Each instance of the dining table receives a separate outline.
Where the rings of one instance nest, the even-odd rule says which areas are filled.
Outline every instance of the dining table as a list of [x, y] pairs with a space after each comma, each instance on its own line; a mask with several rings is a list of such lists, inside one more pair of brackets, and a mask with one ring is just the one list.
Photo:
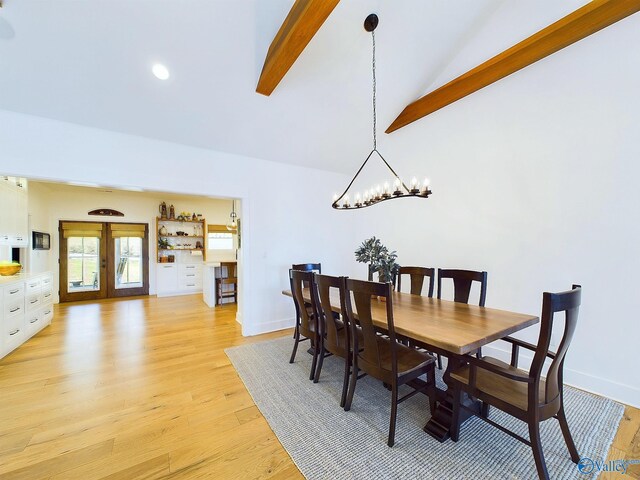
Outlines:
[[[441, 442], [448, 439], [453, 416], [452, 389], [450, 385], [450, 372], [466, 364], [465, 355], [473, 354], [486, 345], [535, 324], [540, 320], [537, 316], [416, 295], [394, 291], [391, 298], [394, 328], [397, 335], [409, 339], [411, 344], [447, 358], [447, 364], [443, 377], [447, 390], [437, 389], [437, 406], [424, 428], [426, 432]], [[385, 301], [375, 298], [372, 301], [372, 318], [374, 325], [383, 331], [387, 328], [387, 307]], [[461, 410], [460, 423], [464, 422], [475, 413], [481, 413], [481, 403], [465, 395], [462, 402], [466, 408]], [[331, 306], [333, 311], [342, 314], [338, 289], [331, 289]], [[311, 302], [310, 289], [304, 288], [303, 295], [305, 302]], [[292, 296], [291, 290], [282, 290], [283, 295]], [[357, 310], [353, 313], [357, 318]]]

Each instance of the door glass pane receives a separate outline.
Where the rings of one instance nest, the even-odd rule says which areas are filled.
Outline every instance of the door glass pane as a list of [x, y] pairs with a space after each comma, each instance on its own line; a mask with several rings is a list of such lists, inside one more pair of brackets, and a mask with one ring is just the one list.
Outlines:
[[115, 239], [115, 264], [116, 278], [115, 289], [132, 288], [139, 288], [143, 286], [142, 238], [137, 237], [121, 237]]
[[71, 293], [75, 292], [96, 291], [100, 290], [99, 259], [100, 253], [99, 249], [100, 239], [97, 237], [71, 237], [67, 239], [67, 246], [68, 256], [67, 260], [68, 292]]

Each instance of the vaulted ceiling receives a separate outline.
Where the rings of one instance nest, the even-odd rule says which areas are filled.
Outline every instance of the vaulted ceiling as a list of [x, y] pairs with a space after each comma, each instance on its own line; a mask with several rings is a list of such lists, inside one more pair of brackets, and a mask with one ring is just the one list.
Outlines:
[[[371, 144], [371, 38], [361, 26], [365, 17], [374, 11], [381, 19], [376, 33], [377, 55], [379, 135], [407, 104], [586, 3], [582, 0], [530, 0], [515, 2], [507, 0], [350, 0], [340, 2], [269, 98], [255, 92], [267, 49], [294, 2], [290, 0], [85, 0], [5, 0], [0, 13], [0, 108], [83, 125], [277, 161], [348, 173], [360, 165]], [[151, 67], [156, 61], [167, 65], [172, 76], [161, 82], [151, 74]], [[455, 60], [461, 51], [481, 38], [483, 48], [474, 45], [475, 59], [466, 54], [464, 64]], [[404, 128], [429, 128], [429, 122], [437, 122], [437, 113]], [[397, 140], [392, 133], [379, 139], [388, 152]]]

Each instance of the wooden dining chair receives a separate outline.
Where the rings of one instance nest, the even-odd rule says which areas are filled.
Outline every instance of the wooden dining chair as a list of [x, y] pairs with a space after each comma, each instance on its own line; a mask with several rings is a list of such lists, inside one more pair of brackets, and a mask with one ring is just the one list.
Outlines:
[[313, 357], [309, 379], [313, 381], [319, 352], [318, 343], [318, 336], [317, 311], [315, 302], [313, 296], [309, 308], [305, 308], [305, 303], [303, 295], [304, 284], [306, 283], [312, 291], [316, 288], [313, 276], [313, 272], [306, 272], [293, 269], [289, 271], [290, 275], [290, 285], [296, 311], [296, 324], [294, 330], [294, 344], [289, 363], [294, 363], [298, 345], [301, 341], [310, 340], [314, 347], [312, 351]]
[[[431, 412], [434, 412], [436, 399], [434, 358], [426, 352], [421, 352], [397, 342], [393, 319], [392, 284], [346, 279], [345, 284], [346, 289], [345, 302], [348, 321], [351, 331], [353, 364], [346, 402], [344, 407], [346, 411], [350, 410], [360, 370], [390, 386], [392, 395], [388, 445], [391, 448], [394, 444], [397, 410], [397, 405], [419, 392], [428, 393]], [[372, 296], [384, 297], [385, 301], [373, 300], [377, 313], [385, 318], [387, 337], [378, 335], [372, 317], [373, 313]], [[426, 374], [427, 381], [401, 398], [398, 398], [398, 387]], [[357, 330], [358, 325], [362, 333], [361, 338]], [[351, 299], [353, 294], [353, 304]]]
[[[340, 406], [344, 408], [353, 359], [351, 349], [351, 331], [348, 324], [345, 302], [345, 283], [346, 277], [339, 277], [315, 274], [314, 279], [317, 286], [313, 293], [317, 296], [316, 303], [318, 307], [318, 320], [319, 346], [320, 350], [315, 374], [314, 383], [319, 381], [324, 359], [328, 353], [344, 359], [344, 368], [343, 385]], [[332, 309], [331, 298], [332, 293], [339, 295], [340, 303], [340, 312], [337, 316]], [[361, 344], [362, 334], [360, 329], [356, 329]]]
[[[302, 263], [300, 264], [292, 264], [291, 270], [295, 270], [316, 273], [321, 273], [321, 263]], [[310, 314], [312, 314], [310, 302], [304, 302], [305, 307], [306, 307]], [[308, 281], [303, 283], [304, 288], [309, 288]], [[295, 337], [295, 331], [294, 333], [294, 339]]]
[[431, 268], [408, 266], [401, 266], [398, 271], [397, 278], [397, 291], [401, 293], [401, 287], [402, 275], [410, 275], [410, 293], [414, 295], [422, 295], [425, 277], [429, 279], [428, 284], [428, 291], [427, 296], [432, 299], [434, 291], [435, 269]]
[[487, 284], [487, 271], [476, 271], [453, 269], [438, 269], [438, 281], [437, 298], [441, 300], [442, 286], [442, 278], [449, 278], [453, 280], [454, 286], [454, 302], [469, 304], [470, 291], [473, 281], [480, 282], [480, 296], [478, 306], [485, 307]]
[[[563, 396], [563, 369], [565, 357], [576, 327], [581, 299], [581, 287], [574, 284], [572, 290], [560, 293], [543, 293], [543, 300], [540, 332], [537, 346], [508, 336], [502, 339], [512, 344], [511, 365], [491, 357], [479, 359], [468, 355], [464, 358], [469, 364], [451, 372], [451, 385], [453, 389], [453, 416], [450, 433], [452, 439], [458, 442], [460, 425], [460, 411], [467, 408], [461, 404], [462, 391], [500, 409], [528, 424], [529, 441], [487, 418], [482, 419], [515, 438], [532, 447], [538, 478], [548, 480], [549, 476], [543, 454], [539, 426], [541, 422], [552, 417], [559, 421], [562, 433], [573, 462], [578, 464], [580, 457], [570, 433], [564, 409]], [[550, 351], [549, 347], [555, 320], [554, 315], [559, 312], [565, 312], [564, 333], [556, 354]], [[517, 368], [520, 347], [534, 351], [534, 357], [529, 372]], [[552, 359], [545, 378], [541, 377], [546, 358]]]
[[[402, 275], [410, 275], [410, 293], [413, 295], [422, 295], [425, 278], [429, 278], [428, 283], [427, 295], [429, 298], [433, 298], [435, 278], [435, 269], [431, 268], [408, 266], [403, 266], [399, 268], [397, 276], [397, 291], [401, 293], [402, 279]], [[438, 369], [442, 370], [442, 359], [440, 354], [436, 354]], [[410, 340], [408, 345], [411, 345]]]

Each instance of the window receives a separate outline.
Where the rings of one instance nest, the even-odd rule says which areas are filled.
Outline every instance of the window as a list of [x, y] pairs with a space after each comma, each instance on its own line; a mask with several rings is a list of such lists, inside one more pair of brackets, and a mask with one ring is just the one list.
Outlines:
[[100, 239], [96, 237], [68, 237], [67, 264], [68, 288], [68, 292], [91, 291], [99, 290], [99, 261]]
[[231, 250], [234, 248], [233, 233], [213, 232], [215, 233], [208, 233], [208, 249], [213, 250]]
[[115, 239], [115, 245], [116, 289], [127, 288], [138, 288], [143, 286], [142, 238], [137, 237], [119, 237]]

